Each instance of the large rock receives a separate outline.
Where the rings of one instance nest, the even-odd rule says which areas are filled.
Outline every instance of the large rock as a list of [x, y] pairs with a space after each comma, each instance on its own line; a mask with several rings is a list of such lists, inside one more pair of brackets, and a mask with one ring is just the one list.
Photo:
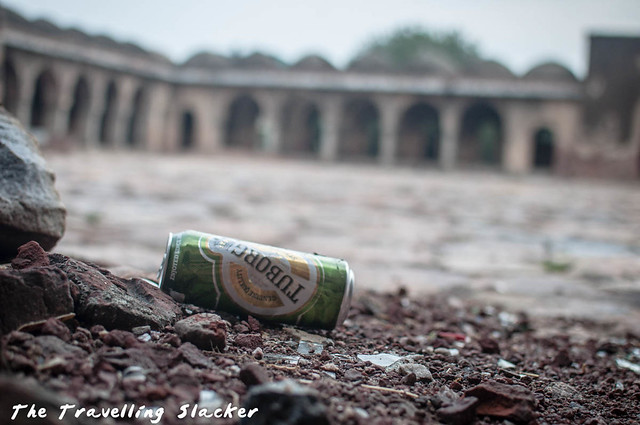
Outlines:
[[46, 164], [39, 150], [37, 142], [33, 136], [29, 134], [19, 122], [0, 107], [0, 262], [5, 261], [16, 255], [17, 248], [28, 241], [35, 240], [46, 250], [52, 249], [64, 233], [66, 211], [54, 186], [54, 174], [46, 168]]
[[161, 329], [165, 326], [175, 321], [183, 314], [177, 303], [168, 295], [156, 287], [140, 279], [125, 279], [115, 276], [105, 269], [58, 254], [48, 254], [51, 265], [64, 272], [72, 284], [72, 296], [74, 300], [76, 316], [83, 322], [90, 325], [98, 324], [110, 329], [129, 330], [138, 326], [149, 326], [154, 329]]
[[71, 294], [70, 284], [65, 273], [53, 267], [49, 266], [25, 270], [0, 270], [0, 333], [6, 333], [16, 329], [24, 324], [74, 312], [74, 306]]

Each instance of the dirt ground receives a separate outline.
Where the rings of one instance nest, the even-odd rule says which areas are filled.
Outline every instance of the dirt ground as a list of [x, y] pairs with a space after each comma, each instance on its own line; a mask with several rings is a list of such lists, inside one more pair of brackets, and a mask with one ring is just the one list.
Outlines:
[[530, 314], [619, 319], [640, 322], [640, 190], [637, 184], [563, 179], [546, 176], [510, 176], [498, 173], [461, 171], [447, 173], [427, 168], [385, 167], [374, 164], [327, 163], [294, 159], [270, 158], [227, 153], [214, 156], [179, 155], [173, 156], [134, 152], [88, 152], [62, 153], [46, 152], [47, 162], [57, 175], [56, 185], [68, 210], [67, 232], [55, 251], [109, 266], [118, 273], [154, 276], [162, 257], [168, 233], [191, 229], [346, 259], [355, 271], [357, 289], [392, 290], [402, 286], [412, 294], [454, 293], [458, 297], [500, 304], [511, 310], [525, 310]]

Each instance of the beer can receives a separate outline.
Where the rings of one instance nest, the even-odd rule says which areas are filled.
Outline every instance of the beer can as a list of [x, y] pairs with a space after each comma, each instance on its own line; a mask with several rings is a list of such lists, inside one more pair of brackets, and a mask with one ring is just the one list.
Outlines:
[[248, 314], [267, 320], [308, 327], [330, 329], [342, 324], [348, 313], [354, 285], [354, 275], [346, 261], [321, 255], [300, 252], [190, 230], [169, 235], [167, 247], [158, 277], [161, 289], [184, 302], [216, 310], [239, 314]]

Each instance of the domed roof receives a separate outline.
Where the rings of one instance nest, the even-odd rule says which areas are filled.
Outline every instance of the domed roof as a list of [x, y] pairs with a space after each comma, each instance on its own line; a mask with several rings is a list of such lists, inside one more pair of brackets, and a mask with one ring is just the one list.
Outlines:
[[33, 20], [32, 24], [34, 27], [45, 32], [54, 33], [59, 32], [60, 30], [56, 25], [49, 21], [44, 19], [38, 19], [34, 21]]
[[577, 79], [571, 71], [565, 67], [555, 62], [547, 62], [536, 66], [524, 75], [525, 79], [552, 81], [577, 81]]
[[384, 55], [374, 53], [371, 53], [358, 57], [351, 61], [347, 68], [348, 70], [366, 72], [380, 72], [393, 71], [395, 67], [391, 61]]
[[466, 74], [477, 77], [501, 79], [512, 79], [516, 77], [511, 70], [501, 63], [494, 60], [479, 60], [468, 65], [466, 70]]
[[333, 71], [337, 69], [329, 62], [324, 58], [318, 55], [307, 55], [301, 59], [295, 64], [291, 67], [292, 69], [301, 70], [329, 71]]
[[239, 57], [234, 60], [234, 64], [238, 66], [243, 68], [258, 69], [281, 69], [285, 67], [285, 64], [280, 60], [274, 56], [259, 52], [255, 52], [248, 56], [243, 57]]
[[218, 69], [227, 68], [231, 66], [231, 60], [225, 56], [209, 52], [199, 52], [191, 57], [182, 64], [183, 67], [191, 67], [213, 69]]

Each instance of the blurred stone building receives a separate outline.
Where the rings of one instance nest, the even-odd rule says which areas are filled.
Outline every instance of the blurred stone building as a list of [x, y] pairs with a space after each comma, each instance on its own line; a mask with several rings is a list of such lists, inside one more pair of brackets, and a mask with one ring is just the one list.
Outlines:
[[338, 70], [321, 57], [309, 56], [290, 66], [260, 52], [246, 57], [228, 57], [207, 53], [197, 54], [182, 64], [175, 64], [161, 55], [102, 36], [92, 36], [73, 29], [62, 29], [46, 21], [29, 21], [9, 10], [1, 9], [0, 26], [1, 93], [3, 106], [25, 123], [44, 144], [86, 148], [129, 149], [169, 152], [191, 151], [210, 153], [232, 149], [311, 157], [327, 160], [366, 161], [433, 166], [449, 169], [459, 167], [489, 167], [513, 173], [528, 173], [538, 170], [564, 175], [637, 178], [640, 174], [640, 38], [591, 36], [589, 74], [580, 82], [569, 70], [555, 63], [541, 64], [519, 78], [497, 62], [481, 61], [463, 71], [437, 54], [427, 55], [400, 73], [376, 56], [362, 57], [344, 70]]

